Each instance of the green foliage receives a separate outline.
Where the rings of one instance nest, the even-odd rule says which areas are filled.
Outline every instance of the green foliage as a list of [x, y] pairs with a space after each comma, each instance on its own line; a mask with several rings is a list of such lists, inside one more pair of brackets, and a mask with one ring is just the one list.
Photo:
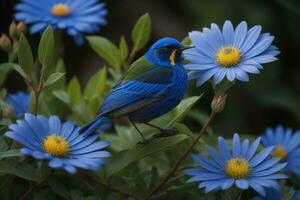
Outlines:
[[112, 42], [105, 38], [100, 36], [88, 36], [87, 39], [90, 45], [95, 52], [103, 58], [106, 62], [117, 70], [121, 70], [120, 69], [122, 62], [122, 58], [121, 54], [119, 50]]
[[120, 152], [115, 155], [114, 156], [108, 165], [108, 172], [109, 176], [110, 176], [118, 172], [124, 168], [130, 165], [132, 162], [140, 160], [145, 157], [161, 151], [164, 151], [181, 142], [188, 138], [189, 137], [183, 134], [180, 134], [175, 136], [164, 138], [154, 139], [152, 142], [147, 145], [137, 145], [133, 148], [126, 150]]
[[[33, 62], [34, 64], [33, 55], [31, 49], [31, 48], [28, 41], [26, 37], [22, 34], [19, 42], [18, 51], [18, 59], [19, 63], [22, 68], [23, 71], [29, 76], [31, 76], [33, 68]], [[21, 75], [24, 73], [20, 73]]]
[[38, 56], [41, 63], [44, 67], [46, 67], [50, 66], [51, 62], [53, 62], [54, 54], [54, 35], [51, 26], [48, 26], [46, 30], [44, 32], [41, 38], [40, 43], [38, 49]]
[[52, 85], [53, 84], [62, 78], [65, 74], [66, 73], [62, 73], [58, 72], [56, 73], [54, 73], [49, 76], [46, 81], [44, 85], [45, 87], [48, 86]]
[[2, 63], [4, 64], [0, 64], [0, 87], [1, 87], [3, 83], [5, 80], [5, 79], [10, 71], [14, 68], [12, 66], [13, 64], [11, 63]]
[[120, 40], [119, 46], [120, 52], [122, 58], [122, 62], [125, 62], [128, 56], [128, 46], [124, 36], [122, 36]]
[[0, 173], [10, 174], [25, 179], [33, 181], [37, 181], [41, 179], [41, 175], [40, 172], [31, 167], [32, 166], [27, 165], [23, 167], [15, 167], [15, 168], [10, 165], [2, 163], [0, 163]]
[[70, 99], [70, 103], [73, 104], [77, 103], [78, 102], [79, 102], [82, 97], [81, 89], [80, 86], [79, 82], [76, 76], [74, 76], [70, 81], [67, 88], [67, 92]]
[[131, 33], [131, 37], [134, 43], [134, 47], [132, 48], [136, 51], [137, 51], [141, 49], [145, 46], [148, 41], [150, 37], [151, 31], [151, 19], [148, 13], [147, 13], [142, 16], [141, 16], [135, 25]]
[[[85, 124], [94, 118], [104, 98], [115, 85], [122, 81], [130, 80], [154, 66], [144, 57], [134, 60], [137, 55], [141, 55], [145, 52], [141, 50], [145, 47], [151, 36], [151, 19], [149, 14], [144, 14], [136, 22], [131, 33], [132, 45], [122, 35], [116, 45], [110, 39], [100, 36], [88, 36], [87, 40], [92, 49], [106, 62], [108, 66], [100, 66], [94, 74], [83, 84], [79, 81], [78, 76], [65, 72], [70, 60], [65, 63], [63, 55], [59, 55], [59, 40], [60, 32], [54, 32], [50, 26], [43, 32], [39, 45], [32, 50], [26, 37], [22, 34], [19, 39], [14, 41], [18, 46], [10, 54], [7, 62], [0, 64], [0, 192], [0, 199], [18, 199], [29, 190], [34, 189], [28, 199], [38, 200], [43, 199], [91, 200], [102, 199], [135, 199], [129, 195], [121, 195], [120, 191], [132, 193], [142, 199], [157, 186], [188, 148], [208, 119], [205, 101], [210, 101], [213, 92], [205, 90], [205, 98], [200, 88], [196, 90], [192, 87], [182, 102], [172, 111], [152, 121], [151, 124], [167, 129], [175, 129], [177, 134], [169, 137], [163, 136], [157, 138], [158, 130], [144, 124], [136, 124], [150, 143], [140, 144], [142, 139], [136, 129], [125, 119], [111, 120], [111, 128], [101, 134], [101, 140], [106, 140], [112, 142], [107, 149], [112, 155], [102, 169], [96, 172], [80, 171], [75, 175], [70, 175], [61, 170], [54, 170], [50, 172], [47, 161], [42, 161], [22, 156], [19, 149], [23, 146], [12, 141], [3, 135], [8, 130], [8, 126], [16, 121], [15, 117], [8, 114], [11, 108], [4, 100], [7, 95], [7, 90], [2, 87], [5, 80], [12, 70], [18, 73], [24, 80], [22, 87], [26, 88], [30, 95], [30, 113], [38, 102], [38, 114], [49, 116], [54, 114], [59, 116], [62, 121], [72, 121], [78, 126]], [[289, 90], [288, 85], [279, 84], [279, 68], [265, 70], [271, 77], [254, 79], [259, 88], [250, 84], [246, 86], [238, 86], [238, 95], [229, 99], [226, 108], [216, 123], [209, 127], [205, 134], [192, 150], [196, 153], [207, 154], [206, 145], [217, 146], [217, 135], [226, 132], [221, 128], [233, 127], [234, 131], [239, 129], [244, 120], [238, 107], [246, 100], [262, 106], [267, 105], [282, 109], [296, 117], [296, 121], [300, 121], [299, 98], [298, 92]], [[227, 199], [232, 198], [231, 191], [205, 194], [203, 190], [197, 188], [198, 184], [186, 184], [187, 178], [180, 171], [195, 166], [194, 162], [187, 158], [182, 163], [163, 188], [150, 199]], [[282, 199], [287, 200], [292, 200], [295, 193], [289, 186], [299, 187], [299, 180], [294, 177], [281, 184], [284, 192]], [[257, 194], [249, 190], [241, 195], [241, 199], [250, 199]], [[256, 137], [250, 132], [245, 132], [242, 137], [246, 137], [252, 140]], [[185, 37], [181, 43], [190, 45], [190, 37]], [[39, 101], [35, 103], [37, 90], [39, 90]], [[96, 183], [93, 179], [85, 177], [85, 173], [99, 182]], [[37, 52], [37, 58], [34, 57], [32, 52]], [[19, 58], [16, 62], [14, 53]]]

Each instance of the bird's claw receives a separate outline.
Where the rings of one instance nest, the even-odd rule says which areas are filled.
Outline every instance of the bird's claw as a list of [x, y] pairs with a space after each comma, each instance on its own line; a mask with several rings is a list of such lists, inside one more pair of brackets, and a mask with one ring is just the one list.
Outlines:
[[153, 140], [153, 138], [149, 138], [151, 139], [145, 139], [141, 141], [140, 140], [137, 144], [145, 145], [150, 144]]
[[159, 133], [152, 136], [152, 138], [153, 138], [168, 137], [173, 136], [179, 133], [178, 132], [176, 129], [165, 129], [163, 130]]

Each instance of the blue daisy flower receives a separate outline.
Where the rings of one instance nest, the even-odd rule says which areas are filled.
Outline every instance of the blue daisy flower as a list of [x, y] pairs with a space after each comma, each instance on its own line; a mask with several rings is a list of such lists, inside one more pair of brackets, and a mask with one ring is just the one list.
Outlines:
[[48, 118], [41, 115], [36, 116], [26, 113], [24, 120], [17, 120], [16, 124], [9, 125], [9, 131], [5, 133], [6, 136], [26, 146], [20, 150], [21, 154], [32, 156], [37, 159], [45, 160], [49, 160], [49, 166], [54, 169], [61, 168], [65, 169], [68, 173], [75, 173], [77, 168], [96, 171], [100, 169], [105, 162], [104, 158], [110, 156], [110, 152], [101, 150], [109, 145], [109, 141], [97, 141], [99, 136], [98, 134], [89, 134], [87, 133], [79, 134], [79, 127], [75, 127], [73, 123], [69, 122], [62, 123], [58, 117], [53, 115]]
[[184, 173], [193, 177], [186, 182], [193, 182], [200, 181], [199, 188], [205, 188], [205, 193], [221, 189], [225, 190], [234, 185], [242, 190], [246, 190], [250, 187], [257, 191], [260, 195], [265, 196], [265, 188], [273, 188], [278, 189], [280, 188], [279, 184], [274, 180], [279, 179], [284, 179], [288, 176], [276, 173], [287, 165], [284, 163], [279, 163], [280, 158], [269, 158], [269, 154], [273, 151], [273, 147], [268, 147], [256, 155], [256, 151], [260, 143], [260, 138], [256, 139], [251, 146], [248, 139], [241, 142], [238, 134], [234, 134], [232, 148], [228, 147], [224, 138], [219, 137], [218, 142], [220, 153], [219, 153], [213, 148], [209, 146], [208, 151], [211, 155], [213, 159], [208, 158], [200, 155], [193, 154], [192, 159], [198, 163], [199, 167], [185, 170]]
[[225, 77], [230, 81], [238, 80], [243, 81], [249, 81], [248, 73], [258, 74], [262, 68], [262, 64], [271, 62], [277, 60], [275, 56], [279, 54], [278, 49], [271, 44], [275, 38], [268, 33], [261, 33], [261, 26], [257, 25], [248, 30], [247, 23], [242, 21], [234, 30], [232, 23], [230, 21], [225, 21], [222, 32], [216, 24], [211, 24], [211, 29], [204, 28], [202, 32], [196, 31], [189, 32], [189, 37], [193, 46], [196, 47], [184, 51], [184, 56], [190, 63], [186, 64], [185, 67], [188, 71], [189, 79], [197, 79], [197, 86], [201, 85], [205, 82], [212, 78], [215, 84], [220, 83]]
[[25, 113], [29, 112], [29, 103], [30, 97], [28, 93], [22, 92], [18, 92], [7, 95], [7, 96], [4, 101], [12, 107], [13, 111], [14, 114], [16, 118], [22, 118]]
[[31, 33], [42, 32], [49, 24], [54, 28], [65, 29], [69, 35], [73, 36], [76, 43], [80, 45], [83, 44], [84, 40], [83, 33], [92, 33], [100, 31], [100, 27], [106, 25], [107, 22], [105, 18], [107, 11], [104, 3], [99, 3], [98, 0], [75, 0], [77, 1], [69, 0], [23, 0], [18, 4], [16, 6], [17, 13], [15, 15], [15, 19], [24, 21], [25, 23], [32, 24], [30, 31]]
[[274, 150], [272, 153], [273, 156], [281, 159], [281, 162], [286, 162], [288, 166], [284, 169], [290, 172], [292, 172], [300, 176], [300, 131], [295, 131], [294, 133], [292, 129], [286, 129], [282, 126], [280, 125], [275, 128], [276, 129], [268, 128], [267, 128], [263, 136], [262, 137], [262, 142], [265, 147], [271, 146], [275, 146]]

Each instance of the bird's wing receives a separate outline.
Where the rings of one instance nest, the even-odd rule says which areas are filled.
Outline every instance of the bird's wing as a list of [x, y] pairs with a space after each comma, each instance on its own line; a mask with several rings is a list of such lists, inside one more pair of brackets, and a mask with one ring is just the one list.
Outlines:
[[167, 85], [172, 81], [172, 77], [173, 73], [170, 69], [162, 67], [153, 67], [152, 69], [144, 73], [139, 75], [133, 80], [124, 81], [114, 87], [110, 94], [106, 98], [103, 103], [99, 111], [99, 116], [110, 113], [114, 116], [120, 116], [132, 112], [159, 101], [164, 98], [168, 95], [169, 89]]
[[142, 56], [142, 57], [138, 59], [130, 65], [129, 69], [127, 71], [124, 75], [121, 81], [133, 80], [140, 75], [153, 68], [155, 65], [147, 60], [145, 56]]

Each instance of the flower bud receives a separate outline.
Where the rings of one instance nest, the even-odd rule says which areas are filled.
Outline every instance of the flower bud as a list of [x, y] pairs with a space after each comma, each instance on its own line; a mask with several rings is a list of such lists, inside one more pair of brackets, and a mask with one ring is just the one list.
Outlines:
[[6, 34], [2, 34], [0, 38], [0, 48], [4, 51], [8, 52], [11, 51], [12, 45], [11, 46], [11, 42], [10, 40]]
[[25, 23], [23, 22], [19, 22], [17, 25], [17, 30], [19, 34], [23, 33], [24, 35], [27, 31], [27, 27]]
[[13, 21], [10, 25], [9, 30], [9, 34], [12, 39], [18, 39], [20, 35], [19, 31], [17, 30], [17, 26], [15, 22]]
[[9, 119], [14, 120], [15, 118], [14, 112], [12, 107], [10, 106], [9, 106], [5, 108], [3, 112], [3, 116]]
[[211, 104], [212, 112], [217, 113], [219, 113], [224, 109], [226, 102], [227, 95], [223, 95], [225, 96], [214, 96], [214, 97]]

